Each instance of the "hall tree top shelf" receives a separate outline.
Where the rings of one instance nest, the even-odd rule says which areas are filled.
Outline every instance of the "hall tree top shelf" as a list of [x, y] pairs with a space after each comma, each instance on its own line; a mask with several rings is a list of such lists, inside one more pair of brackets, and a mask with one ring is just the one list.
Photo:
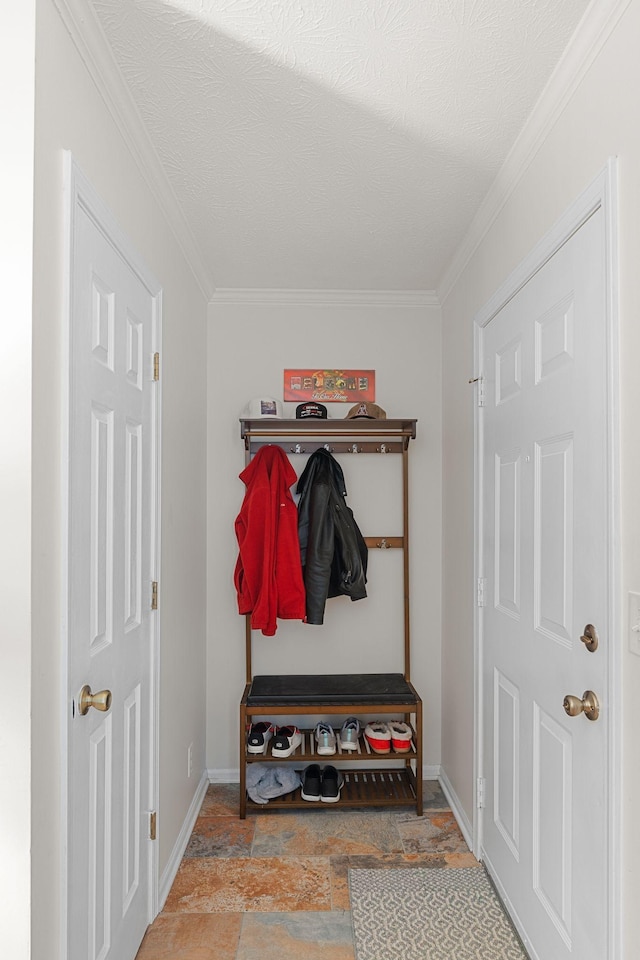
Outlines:
[[[258, 419], [240, 419], [246, 464], [264, 445], [279, 445], [295, 463], [295, 456], [309, 454], [323, 447], [333, 454], [364, 455], [401, 455], [403, 522], [402, 536], [364, 536], [367, 547], [384, 551], [388, 548], [403, 550], [404, 671], [391, 674], [256, 676], [252, 674], [252, 633], [249, 614], [246, 618], [246, 683], [240, 706], [240, 817], [244, 819], [248, 806], [253, 812], [265, 808], [246, 798], [246, 764], [272, 760], [268, 755], [249, 755], [246, 748], [246, 732], [253, 718], [314, 715], [337, 717], [361, 714], [386, 716], [399, 715], [411, 724], [413, 733], [410, 752], [371, 756], [363, 734], [354, 753], [319, 758], [315, 754], [312, 729], [303, 731], [303, 744], [287, 762], [297, 763], [349, 761], [350, 769], [343, 769], [345, 781], [340, 800], [334, 807], [401, 805], [414, 805], [418, 816], [422, 815], [422, 701], [410, 681], [408, 464], [409, 441], [416, 438], [416, 419]], [[268, 802], [266, 809], [313, 807], [310, 802], [302, 800], [299, 790]], [[401, 763], [400, 767], [388, 766], [387, 761]], [[379, 766], [370, 769], [372, 758]]]
[[[311, 453], [320, 447], [327, 447], [330, 452], [365, 453], [397, 453], [407, 449], [409, 440], [416, 437], [416, 419], [375, 420], [371, 419], [274, 419], [241, 419], [241, 436], [245, 444], [245, 450], [249, 456], [266, 443], [278, 442], [286, 452], [296, 454]], [[356, 450], [353, 444], [341, 439], [346, 437], [359, 438]], [[313, 438], [337, 438], [327, 443], [325, 439], [318, 442]], [[384, 438], [392, 442], [381, 446]]]
[[360, 434], [367, 435], [405, 435], [412, 439], [416, 437], [416, 419], [388, 419], [384, 420], [360, 418], [343, 419], [331, 418], [286, 419], [268, 418], [247, 419], [241, 418], [241, 435], [243, 439], [253, 436], [267, 435], [298, 436]]

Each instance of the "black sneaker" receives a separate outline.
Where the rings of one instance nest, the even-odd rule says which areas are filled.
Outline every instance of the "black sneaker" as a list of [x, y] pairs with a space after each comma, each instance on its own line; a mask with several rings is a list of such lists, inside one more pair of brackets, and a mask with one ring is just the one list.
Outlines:
[[340, 791], [344, 783], [344, 778], [341, 772], [333, 766], [329, 765], [324, 768], [322, 772], [321, 793], [321, 798], [322, 802], [333, 803], [338, 802], [340, 798]]
[[321, 799], [321, 771], [319, 765], [315, 764], [311, 764], [305, 768], [304, 772], [303, 781], [301, 792], [302, 799], [309, 801], [317, 801]]

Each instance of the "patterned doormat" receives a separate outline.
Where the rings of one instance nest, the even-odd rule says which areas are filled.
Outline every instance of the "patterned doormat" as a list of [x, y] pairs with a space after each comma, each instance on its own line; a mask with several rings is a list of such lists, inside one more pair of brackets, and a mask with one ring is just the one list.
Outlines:
[[527, 956], [483, 868], [457, 868], [355, 869], [349, 871], [351, 905], [357, 960], [527, 960]]

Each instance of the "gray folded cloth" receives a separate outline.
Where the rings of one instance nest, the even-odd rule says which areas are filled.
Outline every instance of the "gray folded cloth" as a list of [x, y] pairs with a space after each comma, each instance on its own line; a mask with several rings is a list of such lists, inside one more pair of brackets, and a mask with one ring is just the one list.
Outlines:
[[300, 775], [290, 766], [279, 766], [272, 764], [252, 763], [247, 765], [246, 786], [248, 795], [254, 802], [262, 804], [268, 803], [269, 799], [283, 795], [293, 791], [301, 785]]

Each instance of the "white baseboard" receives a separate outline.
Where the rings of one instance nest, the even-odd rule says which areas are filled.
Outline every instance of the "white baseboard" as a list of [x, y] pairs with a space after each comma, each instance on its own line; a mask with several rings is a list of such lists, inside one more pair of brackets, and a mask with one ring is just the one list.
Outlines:
[[160, 877], [159, 886], [158, 913], [162, 910], [173, 883], [192, 832], [209, 784], [208, 772], [204, 771], [193, 798], [179, 834], [177, 838], [167, 864]]
[[473, 827], [466, 814], [455, 791], [452, 786], [444, 770], [441, 770], [439, 778], [440, 784], [458, 824], [465, 840], [470, 850], [474, 850]]
[[423, 767], [423, 775], [422, 779], [432, 781], [440, 779], [441, 773], [441, 766], [438, 764], [424, 764]]
[[210, 783], [239, 783], [240, 777], [238, 768], [231, 768], [229, 769], [208, 769], [206, 772]]

